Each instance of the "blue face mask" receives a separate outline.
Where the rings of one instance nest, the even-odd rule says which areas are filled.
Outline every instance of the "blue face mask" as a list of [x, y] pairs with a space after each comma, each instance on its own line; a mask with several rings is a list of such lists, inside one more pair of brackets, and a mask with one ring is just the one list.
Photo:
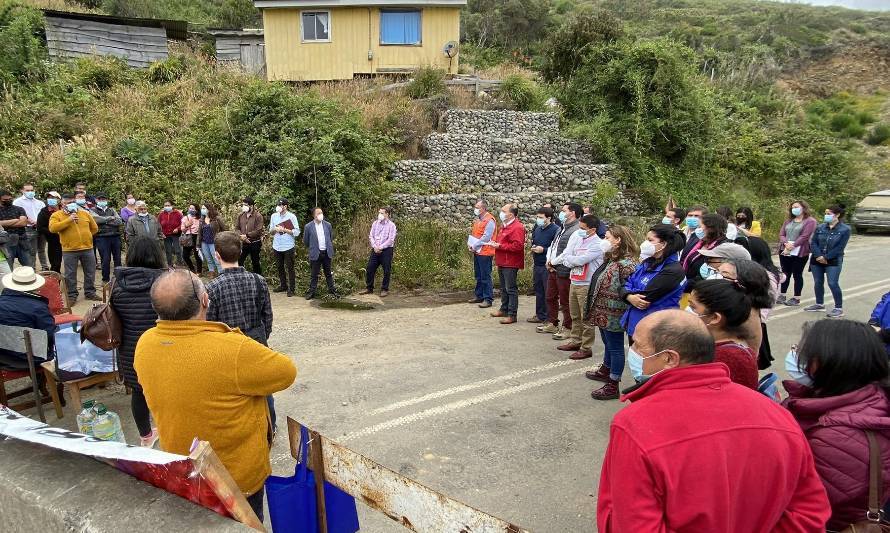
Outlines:
[[580, 229], [575, 232], [582, 238], [582, 239], [587, 237], [587, 230], [581, 229]]
[[706, 263], [704, 263], [700, 266], [699, 273], [703, 280], [714, 279], [722, 279], [722, 277], [717, 270], [712, 267]]
[[201, 214], [205, 216], [209, 213], [208, 212], [207, 208], [201, 208]]
[[792, 349], [787, 354], [785, 360], [785, 368], [787, 372], [795, 381], [804, 386], [811, 387], [813, 382], [811, 377], [804, 371], [800, 370], [799, 365], [798, 367], [799, 361], [796, 351]]
[[35, 196], [35, 192], [33, 191], [28, 191], [24, 193], [24, 197], [27, 199], [33, 199]]
[[835, 215], [831, 214], [825, 214], [824, 217], [824, 222], [826, 223], [830, 223], [834, 221], [835, 219]]
[[673, 219], [667, 216], [665, 216], [662, 220], [662, 224], [671, 225], [673, 224]]
[[560, 211], [562, 212], [559, 212], [558, 217], [561, 222], [565, 223], [567, 216], [565, 212], [564, 211]]
[[164, 206], [163, 210], [166, 212], [172, 212], [173, 209], [172, 206]]
[[792, 215], [796, 217], [796, 216], [800, 216], [802, 212], [802, 208], [800, 207], [793, 207], [791, 210]]
[[535, 222], [538, 227], [544, 227], [545, 223], [546, 223], [546, 219], [540, 218], [536, 218], [536, 220]]
[[51, 198], [47, 199], [47, 205], [51, 207], [56, 207], [58, 204], [58, 200], [54, 198]]
[[698, 227], [700, 228], [696, 228], [694, 234], [695, 232], [696, 237], [700, 240], [704, 238], [705, 234], [704, 228]]
[[86, 204], [86, 200], [81, 198], [82, 199], [76, 199], [75, 203], [79, 206], [82, 206]]
[[78, 209], [78, 205], [75, 203], [70, 203], [66, 205], [66, 209], [70, 212], [76, 212]]
[[662, 371], [659, 371], [651, 375], [643, 375], [643, 360], [657, 356], [668, 350], [660, 351], [650, 356], [644, 357], [639, 354], [632, 347], [628, 347], [627, 363], [632, 375], [637, 382], [646, 380]]
[[687, 216], [685, 220], [687, 228], [694, 229], [699, 227], [700, 221], [697, 217], [691, 216]]
[[108, 203], [107, 201], [97, 201], [96, 206], [103, 209], [107, 207]]

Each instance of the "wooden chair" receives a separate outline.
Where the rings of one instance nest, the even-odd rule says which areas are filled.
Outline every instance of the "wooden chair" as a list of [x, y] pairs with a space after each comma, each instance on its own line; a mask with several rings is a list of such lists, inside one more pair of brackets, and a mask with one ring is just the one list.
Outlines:
[[51, 314], [53, 315], [57, 326], [74, 322], [82, 322], [82, 316], [73, 314], [68, 297], [66, 283], [64, 277], [56, 271], [43, 271], [38, 273], [45, 278], [45, 283], [37, 292], [42, 296], [48, 299]]
[[[47, 359], [47, 333], [43, 330], [21, 327], [0, 325], [0, 345], [12, 351], [26, 353], [29, 370], [0, 370], [0, 403], [15, 409], [26, 409], [36, 405], [39, 417], [42, 422], [46, 421], [43, 409], [43, 404], [52, 401], [58, 418], [63, 418], [61, 399], [55, 381], [50, 378], [45, 369], [45, 364], [53, 364], [47, 360], [41, 368], [46, 379], [46, 383], [41, 383], [38, 377], [35, 358]], [[5, 388], [5, 381], [30, 377], [31, 381], [31, 390], [26, 388], [7, 394]], [[8, 403], [8, 399], [27, 394], [32, 391], [34, 400], [15, 404]], [[46, 384], [50, 384], [49, 393], [51, 399], [46, 396]]]
[[[67, 385], [71, 398], [71, 402], [72, 409], [75, 414], [79, 413], [82, 405], [81, 394], [81, 390], [100, 384], [112, 382], [116, 380], [118, 376], [117, 372], [94, 373], [78, 379], [64, 381], [60, 379], [57, 371], [58, 363], [58, 355], [55, 361], [46, 361], [41, 365], [46, 377], [47, 383], [47, 387], [51, 390], [55, 390], [57, 387], [62, 388]], [[62, 412], [58, 408], [57, 413]], [[62, 418], [61, 413], [58, 418]]]

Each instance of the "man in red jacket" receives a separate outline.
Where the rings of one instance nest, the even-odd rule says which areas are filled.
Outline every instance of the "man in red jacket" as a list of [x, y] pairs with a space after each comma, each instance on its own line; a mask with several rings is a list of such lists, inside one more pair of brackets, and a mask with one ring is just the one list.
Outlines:
[[490, 243], [495, 249], [495, 263], [498, 269], [501, 292], [501, 309], [491, 313], [491, 317], [503, 317], [500, 324], [512, 324], [517, 321], [518, 301], [518, 288], [517, 281], [518, 271], [524, 268], [525, 227], [517, 220], [518, 208], [513, 204], [505, 204], [499, 214], [503, 226], [497, 238], [497, 242]]
[[172, 199], [168, 199], [164, 204], [163, 210], [156, 215], [164, 236], [164, 247], [168, 266], [173, 267], [175, 258], [176, 264], [183, 265], [182, 249], [179, 239], [181, 231], [182, 212], [175, 208]]
[[807, 441], [793, 417], [768, 397], [730, 381], [727, 366], [714, 362], [714, 340], [697, 316], [678, 310], [666, 310], [651, 314], [638, 323], [628, 355], [628, 367], [643, 383], [621, 398], [633, 402], [616, 415], [611, 425], [609, 446], [603, 461], [598, 499], [597, 524], [600, 533], [673, 531], [734, 533], [776, 531], [823, 532], [831, 511]]

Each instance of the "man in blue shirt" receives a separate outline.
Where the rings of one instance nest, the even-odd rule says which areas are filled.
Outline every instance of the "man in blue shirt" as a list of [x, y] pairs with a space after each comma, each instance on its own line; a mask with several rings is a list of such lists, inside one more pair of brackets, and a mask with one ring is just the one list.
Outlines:
[[553, 209], [549, 207], [543, 207], [537, 210], [535, 225], [532, 236], [531, 247], [534, 265], [533, 276], [533, 283], [536, 299], [536, 313], [526, 320], [531, 323], [542, 323], [548, 321], [548, 313], [546, 299], [546, 290], [548, 278], [547, 261], [547, 251], [561, 228], [553, 222]]
[[270, 216], [269, 232], [273, 235], [273, 249], [279, 277], [279, 286], [273, 292], [286, 292], [288, 297], [294, 296], [296, 288], [295, 283], [294, 255], [295, 249], [295, 239], [300, 233], [298, 220], [295, 215], [288, 210], [289, 204], [287, 198], [281, 198], [278, 202], [275, 213]]
[[[0, 287], [5, 287], [0, 294], [0, 325], [41, 329], [47, 331], [47, 352], [51, 359], [54, 352], [54, 336], [56, 328], [55, 321], [49, 309], [49, 301], [38, 293], [39, 289], [45, 284], [45, 277], [35, 273], [33, 267], [18, 267], [11, 273], [7, 274], [0, 279]], [[28, 369], [27, 354], [0, 347], [0, 368], [15, 370]], [[42, 361], [37, 361], [38, 366]]]

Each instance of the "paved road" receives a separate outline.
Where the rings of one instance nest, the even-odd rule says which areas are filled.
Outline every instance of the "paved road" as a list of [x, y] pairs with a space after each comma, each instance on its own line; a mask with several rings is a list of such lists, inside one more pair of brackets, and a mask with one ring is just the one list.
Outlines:
[[[617, 401], [597, 403], [588, 396], [594, 385], [582, 373], [600, 361], [603, 347], [597, 340], [592, 360], [569, 362], [550, 337], [536, 333], [531, 324], [501, 326], [483, 310], [464, 304], [433, 307], [400, 307], [361, 312], [316, 309], [301, 299], [274, 297], [276, 319], [271, 346], [292, 355], [300, 371], [293, 388], [276, 395], [279, 418], [289, 415], [360, 452], [443, 493], [535, 531], [592, 531], [601, 458], [607, 445], [609, 420], [623, 405]], [[847, 318], [866, 320], [878, 298], [890, 288], [890, 236], [858, 236], [851, 239], [841, 278]], [[798, 338], [802, 323], [822, 316], [784, 307], [775, 311], [768, 324], [774, 354], [779, 359]], [[404, 529], [359, 504], [361, 521], [366, 532], [398, 532]], [[277, 439], [273, 451], [273, 471], [283, 475], [293, 468], [284, 437]], [[128, 421], [128, 400], [110, 391], [98, 392]], [[523, 320], [533, 310], [533, 298], [520, 297], [520, 314]], [[812, 279], [807, 274], [803, 305], [812, 303]], [[128, 438], [135, 439], [135, 428], [127, 427]], [[64, 425], [73, 426], [73, 417], [66, 416]]]

